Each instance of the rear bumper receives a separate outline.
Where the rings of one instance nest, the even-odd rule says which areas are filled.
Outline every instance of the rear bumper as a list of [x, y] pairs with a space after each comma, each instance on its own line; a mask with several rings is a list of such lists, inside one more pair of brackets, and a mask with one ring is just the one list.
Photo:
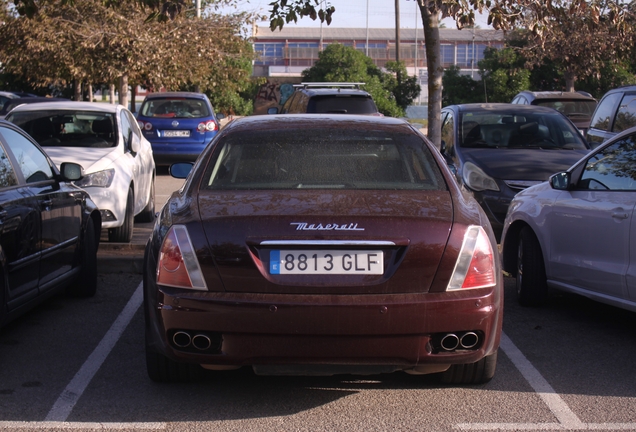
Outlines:
[[[213, 365], [389, 365], [399, 369], [409, 369], [419, 365], [438, 364], [473, 363], [498, 349], [503, 311], [501, 286], [491, 290], [474, 290], [456, 293], [334, 296], [330, 295], [237, 294], [231, 293], [194, 292], [161, 287], [158, 291], [153, 281], [146, 281], [145, 305], [147, 316], [148, 341], [152, 348], [176, 361]], [[469, 349], [444, 350], [439, 347], [439, 339], [450, 332], [460, 335], [474, 331], [479, 337], [479, 343]], [[183, 332], [192, 336], [205, 335], [213, 340], [211, 350], [203, 351], [191, 346], [178, 348], [174, 341], [175, 332]]]
[[153, 153], [153, 157], [156, 165], [170, 165], [179, 162], [194, 162], [207, 145], [207, 142], [151, 142]]

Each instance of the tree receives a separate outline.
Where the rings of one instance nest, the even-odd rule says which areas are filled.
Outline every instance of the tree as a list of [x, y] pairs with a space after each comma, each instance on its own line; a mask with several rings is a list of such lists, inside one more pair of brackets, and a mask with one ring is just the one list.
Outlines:
[[469, 75], [460, 75], [461, 67], [454, 65], [445, 70], [443, 77], [443, 93], [442, 100], [444, 106], [466, 103], [474, 103], [484, 101], [484, 92], [482, 82], [474, 80]]
[[339, 44], [330, 44], [319, 54], [319, 58], [311, 68], [305, 70], [302, 75], [304, 81], [325, 82], [365, 82], [363, 88], [371, 94], [380, 112], [388, 116], [400, 117], [404, 115], [404, 111], [412, 102], [419, 93], [420, 87], [415, 80], [404, 79], [399, 84], [394, 73], [405, 72], [404, 66], [395, 62], [389, 63], [387, 68], [391, 73], [384, 73], [373, 63], [371, 59], [356, 49]]
[[633, 16], [628, 3], [612, 0], [501, 0], [491, 11], [491, 17], [504, 28], [519, 27], [527, 30], [525, 37], [527, 44], [522, 49], [529, 64], [538, 65], [547, 60], [554, 63], [563, 74], [565, 81], [565, 91], [575, 91], [575, 80], [591, 76], [600, 77], [601, 69], [609, 62], [619, 63], [629, 52], [629, 39], [633, 37], [634, 27]]
[[523, 90], [528, 90], [530, 87], [530, 71], [524, 67], [525, 63], [525, 59], [518, 54], [513, 48], [508, 47], [503, 49], [486, 48], [484, 52], [484, 59], [479, 62], [479, 67], [486, 91], [488, 102], [510, 102], [516, 94]]
[[226, 15], [210, 14], [198, 19], [182, 14], [167, 22], [147, 21], [147, 11], [138, 2], [122, 2], [112, 6], [101, 0], [87, 0], [72, 2], [61, 0], [39, 1], [37, 12], [31, 16], [8, 14], [0, 27], [0, 61], [7, 72], [27, 77], [33, 83], [43, 85], [58, 84], [65, 85], [72, 82], [113, 83], [120, 80], [120, 103], [126, 104], [127, 83], [141, 84], [150, 88], [164, 88], [176, 90], [189, 85], [198, 85], [203, 89], [238, 90], [251, 76], [252, 47], [239, 35], [246, 18], [246, 14]]

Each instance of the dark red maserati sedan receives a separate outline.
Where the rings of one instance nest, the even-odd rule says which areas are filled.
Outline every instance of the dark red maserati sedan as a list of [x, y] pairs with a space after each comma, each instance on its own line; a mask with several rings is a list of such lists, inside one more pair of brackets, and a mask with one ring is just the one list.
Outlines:
[[176, 164], [171, 167], [172, 176], [186, 178], [183, 188], [173, 193], [161, 212], [145, 250], [144, 294], [147, 370], [152, 381], [183, 381], [196, 379], [202, 369], [223, 370], [251, 366], [256, 374], [288, 375], [374, 374], [401, 371], [413, 374], [437, 373], [445, 383], [472, 384], [488, 382], [494, 375], [502, 325], [503, 283], [496, 242], [487, 218], [474, 199], [460, 190], [437, 150], [419, 131], [400, 119], [350, 115], [273, 115], [242, 118], [229, 123], [204, 150], [195, 164]]

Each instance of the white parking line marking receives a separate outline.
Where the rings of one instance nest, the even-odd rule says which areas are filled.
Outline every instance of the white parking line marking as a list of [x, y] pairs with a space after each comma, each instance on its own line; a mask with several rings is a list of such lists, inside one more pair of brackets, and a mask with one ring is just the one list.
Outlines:
[[636, 423], [605, 423], [601, 424], [583, 423], [571, 410], [545, 379], [508, 337], [502, 331], [500, 347], [543, 401], [557, 418], [558, 423], [465, 423], [456, 425], [455, 428], [463, 430], [636, 430]]
[[134, 422], [128, 423], [80, 422], [59, 422], [55, 421], [39, 422], [17, 421], [0, 421], [0, 430], [16, 430], [20, 428], [34, 430], [72, 430], [76, 429], [91, 430], [162, 430], [166, 429], [166, 423], [138, 423]]
[[45, 422], [65, 422], [72, 410], [74, 406], [119, 339], [143, 301], [142, 283], [141, 281], [137, 288], [124, 308], [106, 334], [56, 401], [46, 417]]

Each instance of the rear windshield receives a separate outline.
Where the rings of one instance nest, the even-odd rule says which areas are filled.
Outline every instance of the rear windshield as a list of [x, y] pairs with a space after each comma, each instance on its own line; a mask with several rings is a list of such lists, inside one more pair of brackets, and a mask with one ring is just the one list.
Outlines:
[[298, 130], [243, 132], [226, 136], [218, 142], [204, 180], [205, 187], [209, 189], [371, 189], [394, 190], [412, 189], [433, 190], [446, 190], [446, 185], [438, 166], [429, 149], [419, 136], [407, 134], [389, 134], [375, 131], [343, 130], [332, 131], [322, 129], [318, 130], [304, 130], [301, 134]]
[[508, 111], [500, 113], [484, 111], [480, 112], [464, 113], [462, 117], [461, 128], [462, 139], [460, 147], [510, 148], [541, 148], [588, 149], [581, 135], [565, 117], [558, 113], [520, 113], [516, 114]]
[[568, 116], [586, 116], [591, 117], [596, 107], [597, 103], [596, 101], [579, 100], [574, 101], [554, 100], [539, 100], [534, 100], [533, 104], [536, 105], [544, 106], [555, 109], [560, 112]]
[[10, 121], [18, 125], [33, 137], [42, 147], [91, 147], [102, 148], [113, 147], [117, 145], [117, 134], [114, 115], [110, 113], [83, 111], [53, 110], [44, 110], [42, 111], [35, 111], [13, 112], [10, 116]]
[[210, 117], [211, 113], [205, 100], [199, 99], [179, 97], [171, 97], [167, 98], [159, 98], [147, 99], [143, 104], [140, 110], [140, 114], [145, 117], [172, 118], [195, 118]]
[[354, 114], [372, 114], [378, 112], [376, 105], [371, 97], [343, 95], [332, 95], [328, 96], [322, 96], [312, 97], [308, 104], [307, 113], [331, 113]]

